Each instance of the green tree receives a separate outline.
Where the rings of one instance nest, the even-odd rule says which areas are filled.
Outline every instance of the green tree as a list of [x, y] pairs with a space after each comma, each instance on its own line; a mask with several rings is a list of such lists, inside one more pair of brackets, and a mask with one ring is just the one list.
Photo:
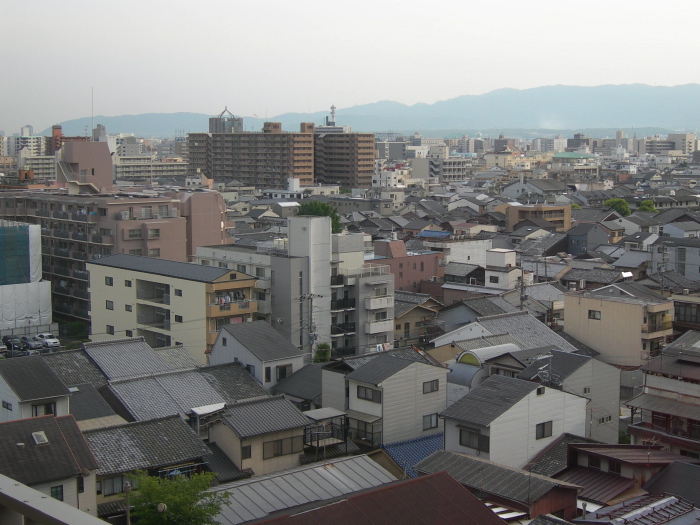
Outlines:
[[609, 207], [616, 211], [624, 217], [630, 215], [631, 211], [628, 204], [624, 199], [618, 198], [612, 198], [614, 199], [609, 199], [604, 202], [604, 205]]
[[317, 201], [306, 201], [301, 203], [298, 209], [297, 215], [326, 216], [331, 218], [332, 233], [338, 233], [342, 232], [343, 228], [340, 221], [340, 217], [336, 209], [328, 203]]
[[331, 351], [330, 345], [327, 343], [321, 343], [317, 345], [313, 360], [315, 364], [316, 363], [324, 363], [330, 361], [330, 357]]
[[579, 205], [575, 203], [571, 205], [572, 210], [575, 209], [581, 209], [580, 205]]
[[658, 210], [654, 207], [653, 202], [652, 200], [643, 200], [642, 202], [641, 200], [639, 207], [638, 206], [638, 211], [649, 212], [658, 212]]
[[129, 502], [133, 507], [131, 514], [140, 525], [213, 525], [217, 523], [214, 518], [218, 515], [222, 506], [229, 500], [229, 494], [224, 492], [206, 492], [210, 487], [215, 474], [210, 472], [195, 474], [191, 477], [180, 475], [165, 478], [150, 476], [144, 471], [138, 471], [132, 478], [133, 491]]

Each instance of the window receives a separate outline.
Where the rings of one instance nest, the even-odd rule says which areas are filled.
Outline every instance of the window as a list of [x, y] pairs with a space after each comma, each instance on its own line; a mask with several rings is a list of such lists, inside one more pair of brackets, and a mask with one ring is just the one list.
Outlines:
[[401, 324], [397, 324], [395, 330], [397, 331], [401, 330]]
[[125, 280], [125, 284], [124, 282], [125, 287], [132, 287], [132, 281], [130, 280]]
[[241, 449], [241, 458], [242, 460], [249, 459], [252, 457], [251, 452], [251, 446], [249, 445], [247, 446], [242, 446]]
[[593, 310], [589, 310], [588, 313], [588, 318], [594, 320], [600, 320], [601, 318], [601, 312], [599, 311]]
[[237, 264], [236, 269], [239, 272], [245, 273], [246, 271], [246, 266], [241, 264]]
[[276, 367], [276, 379], [278, 382], [284, 379], [290, 375], [291, 375], [292, 371], [292, 367], [291, 363], [286, 365], [281, 365]]
[[2, 408], [7, 410], [12, 411], [13, 410], [12, 405], [11, 403], [4, 401], [2, 401]]
[[155, 238], [159, 238], [160, 236], [160, 229], [149, 229], [148, 232], [148, 237], [152, 239]]
[[263, 278], [265, 278], [265, 268], [261, 267], [257, 267], [255, 273], [256, 277]]
[[612, 418], [612, 416], [608, 415], [609, 416], [605, 416], [598, 419], [598, 423], [599, 425], [611, 422]]
[[143, 254], [143, 250], [141, 249], [131, 249], [128, 254], [141, 256]]
[[545, 392], [545, 387], [538, 387], [537, 390], [537, 395], [543, 395]]
[[218, 265], [218, 267], [228, 269], [228, 264], [224, 262], [219, 262]]
[[126, 337], [131, 338], [129, 337], [133, 337], [133, 331], [131, 330], [126, 330], [125, 333]]
[[153, 249], [149, 249], [149, 257], [155, 258], [159, 258], [160, 256], [160, 248], [151, 248]]
[[268, 459], [279, 456], [302, 452], [303, 448], [303, 436], [292, 437], [263, 443], [263, 459]]
[[130, 239], [141, 239], [142, 237], [142, 230], [140, 229], [130, 229], [128, 233], [129, 240]]
[[426, 382], [423, 383], [423, 393], [425, 394], [437, 391], [439, 390], [439, 381], [438, 379]]
[[617, 474], [621, 474], [621, 463], [622, 462], [610, 459], [608, 461], [608, 471], [611, 473]]
[[380, 288], [375, 288], [374, 293], [375, 291], [375, 297], [380, 297], [387, 296], [388, 294], [388, 289], [387, 287], [384, 287]]
[[271, 382], [271, 368], [272, 367], [268, 366], [266, 367], [265, 368], [265, 381], [266, 383]]
[[183, 317], [180, 315], [175, 315], [175, 322], [180, 323], [184, 322], [183, 321]]
[[107, 299], [105, 305], [106, 309], [110, 310], [114, 310], [114, 305], [113, 301]]
[[108, 286], [113, 286], [113, 278], [111, 277], [106, 276], [105, 279], [105, 285]]
[[111, 478], [105, 479], [102, 481], [103, 495], [107, 496], [123, 492], [123, 487], [124, 479], [123, 475]]
[[174, 292], [175, 296], [182, 297], [183, 295], [183, 293], [181, 289], [175, 289]]
[[55, 486], [51, 487], [50, 492], [51, 497], [60, 501], [63, 501], [63, 486], [61, 485], [57, 485], [59, 486]]
[[84, 493], [84, 479], [82, 475], [77, 478], [77, 489], [78, 493]]
[[489, 452], [489, 436], [482, 436], [479, 430], [466, 428], [460, 429], [460, 445], [466, 447], [474, 449], [483, 452]]
[[110, 325], [107, 325], [106, 328], [106, 333], [110, 335], [114, 335], [115, 334], [115, 330], [114, 326]]
[[387, 319], [387, 312], [385, 311], [381, 311], [383, 312], [379, 312], [375, 313], [375, 321], [382, 321]]
[[132, 305], [128, 304], [126, 304], [125, 307], [125, 311], [130, 312], [132, 312]]
[[222, 340], [222, 346], [227, 346], [227, 341], [226, 337], [223, 337]]
[[381, 403], [381, 391], [376, 389], [371, 388], [358, 385], [357, 388], [357, 398], [370, 401], [376, 403]]
[[45, 403], [47, 404], [32, 405], [32, 417], [37, 417], [47, 415], [55, 415], [56, 411], [56, 407], [55, 403]]
[[437, 428], [438, 424], [438, 414], [434, 413], [429, 415], [423, 416], [423, 430], [427, 430]]
[[584, 387], [583, 392], [585, 394], [590, 394], [591, 392], [591, 388], [589, 387]]
[[499, 283], [499, 277], [497, 276], [490, 276], [489, 278], [489, 282], [492, 283]]
[[541, 439], [552, 436], [552, 420], [547, 422], [541, 423], [536, 425], [536, 439]]
[[601, 466], [601, 462], [600, 457], [589, 455], [588, 456], [588, 467], [594, 469], [600, 470]]

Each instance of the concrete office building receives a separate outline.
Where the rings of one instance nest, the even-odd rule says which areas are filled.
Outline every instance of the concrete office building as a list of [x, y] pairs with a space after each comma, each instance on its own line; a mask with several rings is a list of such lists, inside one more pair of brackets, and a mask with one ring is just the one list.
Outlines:
[[209, 118], [209, 133], [224, 133], [243, 132], [243, 119], [240, 117], [236, 117], [226, 108], [218, 116]]

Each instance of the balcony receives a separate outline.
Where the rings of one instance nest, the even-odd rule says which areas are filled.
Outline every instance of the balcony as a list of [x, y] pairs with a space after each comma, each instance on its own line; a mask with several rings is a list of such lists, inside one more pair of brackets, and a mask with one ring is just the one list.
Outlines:
[[61, 219], [65, 220], [69, 219], [69, 217], [68, 213], [61, 211], [55, 211], [52, 213], [52, 217], [56, 219]]
[[393, 319], [388, 319], [380, 321], [370, 322], [365, 324], [365, 333], [370, 335], [375, 334], [386, 332], [393, 332]]
[[70, 235], [70, 233], [66, 230], [58, 229], [54, 229], [52, 233], [52, 236], [56, 238], [61, 238], [68, 239]]
[[354, 323], [345, 323], [341, 324], [331, 324], [331, 336], [353, 335], [355, 334], [356, 324]]
[[356, 355], [356, 350], [357, 350], [355, 346], [345, 346], [341, 347], [337, 347], [331, 348], [331, 358], [339, 358]]
[[207, 308], [207, 316], [211, 318], [218, 317], [226, 317], [245, 314], [254, 313], [258, 312], [258, 302], [254, 300], [246, 300], [242, 301], [235, 301], [224, 304], [210, 304]]
[[69, 268], [60, 266], [56, 266], [55, 268], [54, 266], [52, 273], [57, 274], [55, 275], [70, 276], [71, 272]]
[[142, 325], [147, 327], [160, 329], [165, 330], [170, 330], [171, 324], [170, 319], [154, 320], [149, 320], [148, 317], [143, 316], [139, 316], [137, 321], [139, 325]]
[[72, 276], [77, 279], [88, 281], [89, 279], [89, 272], [84, 270], [75, 270], [72, 272]]
[[264, 300], [258, 300], [257, 303], [257, 313], [264, 314], [271, 314], [271, 301]]
[[344, 285], [345, 280], [345, 276], [343, 275], [334, 275], [336, 276], [331, 276], [330, 286], [340, 286]]
[[169, 305], [170, 301], [169, 286], [165, 285], [155, 286], [153, 284], [146, 281], [137, 281], [137, 284], [143, 284], [143, 287], [137, 288], [137, 299], [156, 303]]
[[262, 279], [262, 278], [257, 280], [255, 287], [258, 289], [265, 290], [269, 290], [271, 285], [271, 283], [270, 279]]
[[86, 233], [80, 232], [73, 232], [71, 235], [72, 240], [85, 241], [85, 243], [88, 239], [88, 235]]
[[80, 298], [86, 300], [90, 300], [90, 293], [86, 290], [85, 290], [78, 288], [74, 288], [73, 291], [73, 295], [78, 298]]
[[74, 251], [72, 252], [71, 253], [71, 258], [79, 260], [86, 261], [88, 260], [88, 254], [85, 252], [78, 251]]
[[357, 301], [353, 298], [345, 298], [343, 299], [331, 300], [331, 311], [339, 311], [351, 309], [354, 309]]
[[660, 336], [665, 334], [658, 332], [670, 331], [673, 327], [673, 321], [667, 321], [665, 322], [656, 323], [650, 324], [643, 324], [641, 328], [641, 334], [648, 334], [642, 338], [647, 338]]
[[373, 310], [377, 309], [390, 308], [394, 306], [394, 296], [383, 296], [381, 297], [367, 297], [365, 301], [365, 308], [368, 310]]
[[62, 257], [69, 258], [70, 254], [70, 253], [69, 249], [65, 248], [54, 248], [53, 253], [56, 256]]

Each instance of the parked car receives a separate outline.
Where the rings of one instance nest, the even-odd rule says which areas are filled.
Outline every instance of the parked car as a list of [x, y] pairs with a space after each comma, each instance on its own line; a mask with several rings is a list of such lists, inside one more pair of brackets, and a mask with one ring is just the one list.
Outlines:
[[12, 350], [16, 351], [18, 350], [22, 350], [26, 347], [23, 342], [19, 337], [13, 336], [3, 336], [2, 341], [8, 350]]
[[60, 347], [60, 341], [53, 335], [49, 333], [41, 333], [36, 336], [43, 341], [44, 347], [51, 348], [55, 348]]
[[35, 336], [23, 336], [19, 338], [24, 344], [26, 349], [33, 350], [38, 350], [44, 347], [44, 340], [41, 339]]
[[24, 357], [25, 356], [41, 355], [39, 354], [41, 353], [37, 350], [32, 349], [28, 349], [23, 352]]

